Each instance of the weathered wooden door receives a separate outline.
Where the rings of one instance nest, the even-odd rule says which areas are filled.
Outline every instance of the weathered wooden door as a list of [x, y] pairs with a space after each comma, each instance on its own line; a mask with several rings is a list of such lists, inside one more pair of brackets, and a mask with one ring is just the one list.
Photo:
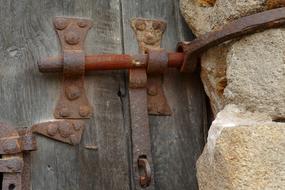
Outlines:
[[[52, 25], [52, 17], [57, 16], [75, 16], [91, 18], [94, 22], [94, 26], [88, 33], [85, 49], [87, 54], [102, 53], [137, 53], [137, 43], [133, 32], [130, 27], [129, 20], [134, 17], [161, 18], [167, 21], [167, 29], [163, 39], [162, 46], [168, 50], [175, 50], [176, 42], [184, 40], [191, 40], [192, 36], [190, 31], [185, 26], [179, 12], [179, 0], [32, 0], [0, 0], [0, 103], [0, 121], [19, 127], [29, 127], [36, 123], [53, 119], [53, 111], [58, 97], [61, 84], [61, 76], [57, 74], [53, 75], [41, 74], [38, 70], [37, 61], [44, 57], [58, 55], [60, 51], [60, 46], [55, 32]], [[72, 146], [55, 141], [41, 136], [37, 136], [38, 150], [32, 153], [32, 190], [123, 190], [134, 189], [131, 168], [131, 146], [130, 123], [127, 77], [127, 71], [101, 71], [86, 74], [85, 85], [88, 97], [94, 109], [94, 113], [85, 130], [80, 145]], [[203, 89], [198, 74], [181, 74], [176, 68], [167, 72], [164, 81], [164, 87], [173, 115], [166, 117], [151, 116], [150, 121], [152, 150], [155, 173], [156, 190], [183, 190], [198, 189], [195, 174], [195, 163], [204, 145], [204, 131], [207, 127], [207, 122]]]

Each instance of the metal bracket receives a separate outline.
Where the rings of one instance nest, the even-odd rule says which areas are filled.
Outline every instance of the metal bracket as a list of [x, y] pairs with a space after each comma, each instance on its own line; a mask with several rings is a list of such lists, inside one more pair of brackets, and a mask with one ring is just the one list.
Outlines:
[[[84, 43], [88, 30], [92, 27], [92, 23], [91, 19], [67, 17], [55, 17], [53, 21], [54, 27], [60, 42], [63, 54], [59, 60], [51, 58], [46, 59], [38, 62], [45, 64], [47, 70], [51, 71], [61, 65], [61, 68], [56, 71], [63, 72], [63, 86], [61, 90], [59, 99], [55, 108], [54, 117], [58, 119], [85, 119], [91, 117], [93, 110], [86, 96], [84, 85], [85, 63]], [[32, 126], [32, 131], [55, 140], [72, 145], [76, 145], [80, 143], [81, 138], [84, 128], [84, 122], [76, 120], [60, 120], [58, 121], [52, 121], [36, 124]], [[41, 64], [38, 65], [41, 71]]]
[[36, 124], [32, 126], [32, 132], [37, 133], [55, 140], [69, 144], [74, 145], [76, 145], [80, 143], [82, 134], [84, 129], [84, 125], [85, 125], [83, 121], [75, 120], [61, 120], [59, 121], [52, 121]]
[[183, 64], [181, 68], [181, 72], [194, 72], [196, 68], [200, 58], [201, 54], [211, 48], [229, 40], [236, 39], [243, 36], [263, 31], [267, 29], [273, 28], [277, 28], [285, 25], [285, 8], [279, 8], [267, 11], [240, 18], [224, 26], [220, 30], [212, 32], [207, 33], [194, 40], [190, 42], [179, 42], [177, 48], [178, 52], [185, 52], [186, 55]]
[[166, 22], [161, 20], [157, 20], [140, 18], [135, 18], [131, 20], [131, 26], [135, 33], [138, 43], [140, 53], [148, 53], [149, 55], [148, 65], [146, 70], [147, 76], [147, 97], [148, 113], [151, 115], [158, 115], [167, 116], [171, 115], [171, 110], [164, 93], [163, 86], [163, 75], [167, 69], [168, 65], [168, 55], [160, 46], [163, 34], [166, 29]]
[[30, 130], [24, 129], [17, 130], [13, 127], [2, 123], [0, 123], [0, 153], [2, 157], [0, 160], [0, 171], [3, 175], [2, 190], [9, 190], [11, 189], [16, 190], [30, 190], [30, 155], [29, 151], [36, 150], [36, 143], [35, 139]]
[[154, 115], [170, 115], [171, 113], [170, 108], [167, 102], [162, 86], [162, 82], [163, 78], [162, 75], [168, 67], [168, 54], [160, 48], [161, 39], [166, 27], [166, 23], [164, 21], [136, 18], [131, 20], [131, 25], [136, 35], [139, 46], [139, 50], [141, 54], [147, 54], [147, 60], [143, 56], [137, 57], [136, 61], [137, 65], [147, 65], [147, 68], [133, 68], [129, 69], [129, 94], [130, 104], [131, 120], [133, 152], [133, 161], [132, 159], [136, 189], [147, 188], [145, 187], [154, 188], [154, 178], [152, 158], [151, 149], [148, 113]]
[[87, 19], [78, 18], [60, 17], [56, 17], [53, 22], [61, 44], [63, 55], [63, 87], [61, 90], [61, 94], [55, 109], [54, 116], [59, 119], [66, 118], [79, 119], [90, 118], [92, 112], [92, 108], [86, 96], [84, 86], [85, 60], [84, 46], [84, 42], [86, 35], [88, 31], [92, 26], [91, 20]]

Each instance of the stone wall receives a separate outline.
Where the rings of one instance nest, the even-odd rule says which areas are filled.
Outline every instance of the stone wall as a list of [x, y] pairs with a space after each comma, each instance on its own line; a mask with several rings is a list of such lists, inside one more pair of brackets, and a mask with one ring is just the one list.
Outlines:
[[[273, 29], [247, 36], [237, 40], [227, 42], [209, 50], [202, 55], [201, 64], [201, 78], [206, 92], [209, 97], [213, 112], [216, 117], [209, 132], [208, 142], [197, 164], [199, 187], [203, 190], [248, 190], [285, 189], [285, 124], [277, 121], [285, 121], [285, 28]], [[218, 29], [228, 22], [238, 18], [285, 5], [285, 0], [180, 0], [181, 11], [186, 21], [196, 36]]]
[[[267, 112], [274, 120], [285, 117], [285, 90], [283, 90], [285, 86], [285, 68], [284, 64], [285, 56], [285, 40], [283, 40], [285, 33], [285, 29], [273, 29], [261, 33], [257, 33], [235, 41], [229, 42], [208, 50], [202, 57], [201, 77], [207, 94], [211, 101], [211, 105], [215, 116], [227, 104], [235, 104], [247, 107], [251, 111]], [[271, 2], [271, 6], [273, 6], [273, 1], [257, 0], [217, 0], [213, 7], [209, 7], [201, 6], [198, 0], [182, 0], [180, 4], [182, 12], [189, 26], [194, 32], [198, 36], [207, 32], [212, 31], [237, 18], [259, 12], [268, 9], [267, 4]]]

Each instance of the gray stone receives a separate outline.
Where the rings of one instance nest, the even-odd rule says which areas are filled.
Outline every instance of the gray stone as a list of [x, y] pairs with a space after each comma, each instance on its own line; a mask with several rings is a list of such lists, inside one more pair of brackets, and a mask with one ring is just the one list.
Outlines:
[[226, 57], [227, 67], [227, 85], [224, 91], [225, 102], [226, 104], [231, 103], [244, 106], [248, 109], [246, 110], [264, 112], [271, 116], [273, 120], [285, 118], [285, 40], [284, 42], [285, 35], [285, 29], [274, 29], [246, 37], [235, 43], [230, 47]]
[[[228, 42], [209, 50], [202, 55], [201, 68], [201, 77], [206, 92], [210, 99], [212, 109], [215, 116], [226, 104], [235, 104], [245, 106], [248, 110], [268, 113], [274, 120], [285, 119], [285, 43], [284, 39], [285, 35], [285, 29], [272, 29], [261, 33], [257, 33], [243, 38], [239, 40]], [[182, 13], [189, 25], [196, 35], [200, 35], [218, 28], [232, 20], [248, 15], [281, 5], [281, 1], [275, 0], [217, 0], [213, 6], [201, 6], [201, 0], [181, 0], [180, 4]]]
[[197, 163], [197, 174], [200, 190], [283, 190], [285, 186], [285, 123], [272, 122], [267, 114], [255, 112], [256, 113], [249, 112], [244, 108], [240, 108], [234, 105], [227, 105], [223, 111], [218, 114], [210, 129], [207, 144]]

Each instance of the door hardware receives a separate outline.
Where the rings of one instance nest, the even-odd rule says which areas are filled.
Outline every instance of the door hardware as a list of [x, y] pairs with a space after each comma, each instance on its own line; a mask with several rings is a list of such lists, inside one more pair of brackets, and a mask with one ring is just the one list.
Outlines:
[[268, 29], [281, 27], [285, 25], [285, 8], [277, 8], [248, 16], [240, 18], [224, 26], [219, 30], [212, 32], [207, 33], [192, 41], [188, 42], [182, 42], [178, 43], [178, 52], [185, 52], [185, 58], [183, 64], [181, 68], [181, 72], [193, 72], [196, 68], [200, 58], [201, 54], [209, 49], [222, 43], [230, 40], [239, 38], [243, 36], [263, 31]]
[[[62, 88], [60, 92], [60, 96], [54, 112], [54, 117], [58, 119], [66, 119], [64, 120], [50, 121], [36, 124], [32, 126], [31, 130], [33, 132], [67, 144], [76, 145], [80, 143], [81, 138], [84, 128], [84, 122], [79, 120], [89, 118], [91, 117], [93, 109], [90, 104], [85, 93], [84, 83], [85, 63], [84, 42], [88, 31], [92, 26], [91, 20], [83, 18], [63, 17], [54, 17], [53, 22], [54, 28], [58, 36], [61, 46], [63, 55], [60, 58], [60, 69], [58, 71], [63, 73], [63, 81]], [[55, 65], [52, 58], [48, 60], [52, 62], [51, 67]]]
[[53, 121], [45, 122], [33, 125], [31, 130], [33, 131], [31, 132], [37, 133], [50, 138], [56, 140], [73, 145], [76, 145], [80, 143], [82, 134], [84, 129], [84, 122], [79, 120], [59, 120], [57, 121]]
[[84, 44], [85, 38], [88, 31], [92, 26], [92, 22], [88, 19], [79, 18], [63, 17], [56, 17], [53, 21], [54, 27], [58, 35], [59, 40], [61, 45], [63, 55], [62, 57], [63, 69], [62, 67], [63, 77], [63, 86], [60, 93], [60, 97], [57, 103], [54, 114], [55, 118], [60, 119], [65, 118], [75, 119], [79, 119], [90, 118], [92, 112], [92, 108], [86, 96], [84, 86], [85, 61]]
[[138, 172], [140, 172], [140, 175], [139, 180], [141, 187], [143, 187], [144, 188], [149, 186], [151, 182], [151, 174], [152, 176], [151, 168], [147, 159], [143, 158], [139, 158], [138, 161], [138, 166], [139, 170], [142, 170]]
[[9, 189], [18, 190], [30, 190], [30, 151], [36, 150], [36, 143], [35, 139], [30, 130], [26, 129], [21, 129], [17, 130], [13, 127], [2, 123], [0, 123], [0, 153], [2, 157], [0, 160], [0, 171], [3, 175], [2, 190], [11, 190]]
[[[177, 52], [168, 52], [168, 68], [177, 68], [184, 72], [193, 72], [199, 62], [199, 58], [203, 52], [207, 51], [207, 50], [224, 42], [244, 36], [263, 31], [268, 29], [281, 27], [285, 25], [285, 7], [266, 11], [248, 16], [240, 18], [222, 27], [218, 31], [209, 32], [189, 42], [179, 42], [177, 45]], [[102, 70], [115, 70], [119, 69], [146, 68], [148, 63], [148, 52], [145, 54], [132, 55], [106, 54], [85, 56], [85, 71]], [[58, 56], [56, 57], [51, 57], [38, 61], [39, 71], [43, 73], [63, 72], [63, 56]], [[138, 57], [141, 62], [136, 61]], [[150, 53], [152, 50], [149, 50]]]
[[[160, 47], [161, 43], [162, 37], [166, 29], [166, 22], [161, 20], [148, 19], [140, 18], [135, 18], [131, 20], [131, 26], [136, 36], [140, 53], [145, 53], [149, 51], [148, 57], [148, 65], [146, 70], [147, 78], [147, 97], [148, 113], [151, 115], [164, 115], [166, 116], [171, 115], [171, 111], [164, 93], [163, 86], [162, 87], [163, 79], [163, 73], [167, 70], [168, 64], [168, 54]], [[132, 69], [129, 70], [129, 75], [132, 75]], [[155, 51], [150, 51], [151, 50], [157, 50]]]
[[[149, 54], [154, 51], [150, 49], [147, 53], [133, 55], [123, 54], [107, 54], [89, 55], [85, 56], [85, 71], [111, 70], [128, 69], [143, 68], [147, 69], [149, 62]], [[38, 67], [40, 72], [45, 73], [53, 73], [62, 72], [63, 68], [63, 56], [56, 56], [52, 57], [38, 61]], [[168, 60], [167, 64], [168, 68], [180, 68], [184, 60], [184, 53], [174, 52], [167, 52]]]
[[[63, 51], [63, 55], [55, 57], [49, 57], [38, 62], [39, 71], [44, 73], [53, 72], [64, 72], [64, 87], [61, 93], [60, 100], [56, 108], [55, 115], [56, 118], [74, 119], [83, 119], [91, 116], [92, 109], [86, 97], [83, 84], [84, 71], [101, 70], [129, 69], [129, 91], [132, 134], [133, 171], [135, 175], [135, 183], [136, 189], [147, 188], [151, 189], [154, 185], [154, 177], [151, 151], [149, 130], [148, 113], [156, 115], [170, 115], [170, 110], [163, 91], [162, 84], [162, 75], [167, 68], [176, 68], [182, 72], [195, 72], [201, 55], [201, 54], [211, 48], [229, 40], [236, 39], [240, 37], [262, 31], [267, 29], [280, 27], [285, 25], [285, 8], [280, 8], [237, 19], [217, 31], [207, 33], [190, 42], [180, 42], [177, 46], [177, 52], [167, 52], [160, 48], [161, 37], [166, 26], [163, 21], [157, 21], [146, 19], [134, 19], [131, 23], [137, 37], [140, 50], [138, 54], [134, 55], [118, 55], [114, 54], [92, 55], [85, 56], [83, 50], [83, 43], [87, 30], [91, 27], [90, 20], [86, 27], [76, 19], [57, 17], [54, 23], [62, 44]], [[77, 133], [70, 127], [64, 128], [63, 137], [58, 127], [54, 127], [52, 122], [37, 124], [33, 127], [33, 131], [57, 140], [74, 145], [79, 143], [82, 133], [81, 128]], [[145, 41], [140, 38], [148, 32], [155, 32], [154, 27], [158, 31], [157, 39], [152, 41], [149, 36]], [[150, 107], [150, 99], [155, 97], [160, 97], [160, 101], [153, 101]], [[84, 28], [82, 36], [73, 31], [77, 31], [79, 27], [80, 32]], [[83, 103], [79, 103], [78, 96], [81, 97], [82, 93]], [[76, 135], [75, 142], [70, 138], [72, 135]], [[86, 106], [87, 109], [80, 109], [80, 105]], [[69, 129], [76, 133], [66, 132], [65, 129]], [[150, 31], [144, 30], [151, 25]], [[80, 49], [72, 49], [79, 46], [80, 43]], [[64, 50], [66, 44], [69, 49]], [[78, 83], [80, 88], [75, 88]], [[63, 109], [66, 105], [69, 109]], [[68, 119], [63, 122], [70, 122]], [[58, 18], [60, 22], [55, 22]]]

